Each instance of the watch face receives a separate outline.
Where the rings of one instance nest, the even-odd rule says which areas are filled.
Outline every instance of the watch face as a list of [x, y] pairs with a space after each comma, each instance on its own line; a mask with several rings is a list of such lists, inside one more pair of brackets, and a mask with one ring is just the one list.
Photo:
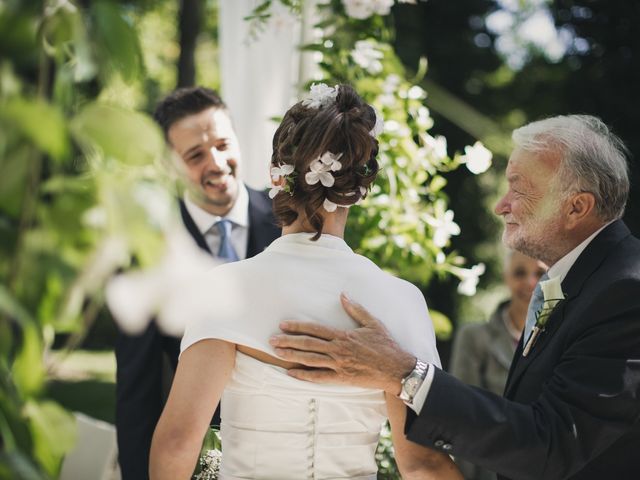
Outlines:
[[420, 378], [416, 377], [409, 377], [405, 382], [404, 386], [406, 391], [411, 393], [412, 394], [413, 394], [417, 387], [420, 381]]

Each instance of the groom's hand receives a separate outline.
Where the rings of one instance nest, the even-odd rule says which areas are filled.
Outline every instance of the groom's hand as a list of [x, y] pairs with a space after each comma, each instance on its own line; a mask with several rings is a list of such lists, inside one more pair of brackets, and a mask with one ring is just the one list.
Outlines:
[[283, 359], [310, 367], [310, 369], [290, 369], [288, 374], [298, 379], [322, 383], [337, 383], [382, 389], [393, 395], [399, 395], [401, 387], [401, 380], [414, 368], [416, 360], [414, 356], [402, 350], [383, 325], [360, 305], [352, 302], [343, 294], [341, 300], [344, 310], [361, 326], [353, 330], [341, 330], [312, 323], [291, 321], [281, 322], [280, 327], [285, 334], [273, 336], [270, 341], [277, 355]]

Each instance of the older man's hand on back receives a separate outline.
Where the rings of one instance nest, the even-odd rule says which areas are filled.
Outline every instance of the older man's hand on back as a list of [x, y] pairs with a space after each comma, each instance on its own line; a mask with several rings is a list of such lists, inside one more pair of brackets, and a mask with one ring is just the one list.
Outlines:
[[277, 355], [283, 359], [310, 367], [306, 369], [297, 368], [289, 370], [289, 375], [302, 380], [321, 383], [336, 383], [383, 389], [390, 394], [399, 395], [401, 388], [401, 381], [413, 368], [416, 362], [416, 358], [399, 347], [382, 323], [360, 305], [350, 301], [346, 295], [342, 294], [341, 299], [344, 310], [361, 326], [353, 330], [346, 331], [307, 322], [286, 321], [279, 324], [284, 334], [274, 336], [269, 340]]

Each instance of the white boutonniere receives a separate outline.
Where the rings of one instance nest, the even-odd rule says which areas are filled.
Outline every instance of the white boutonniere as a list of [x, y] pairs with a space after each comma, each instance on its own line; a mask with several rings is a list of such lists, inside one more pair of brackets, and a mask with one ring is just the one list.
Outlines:
[[536, 313], [536, 322], [527, 341], [523, 351], [523, 356], [527, 356], [535, 344], [540, 334], [545, 331], [546, 325], [550, 316], [556, 307], [565, 297], [562, 291], [561, 283], [558, 276], [539, 283], [543, 293], [543, 303], [542, 308]]

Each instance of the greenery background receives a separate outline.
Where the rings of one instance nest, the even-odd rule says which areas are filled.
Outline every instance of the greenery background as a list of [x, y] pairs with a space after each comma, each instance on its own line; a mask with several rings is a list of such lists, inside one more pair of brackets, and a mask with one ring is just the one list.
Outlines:
[[[37, 0], [0, 0], [0, 397], [0, 478], [54, 478], [64, 454], [74, 443], [74, 429], [68, 410], [78, 410], [108, 421], [113, 421], [113, 322], [103, 308], [102, 285], [115, 268], [127, 267], [132, 254], [144, 265], [151, 265], [161, 256], [163, 231], [134, 193], [158, 182], [173, 188], [158, 160], [165, 156], [162, 138], [147, 117], [135, 112], [149, 112], [159, 97], [178, 85], [201, 83], [217, 88], [217, 2], [210, 0], [159, 1], [143, 0], [48, 2]], [[420, 284], [431, 306], [456, 324], [484, 319], [503, 292], [499, 287], [500, 253], [497, 240], [500, 224], [490, 211], [503, 186], [500, 173], [508, 154], [509, 130], [529, 120], [560, 113], [574, 112], [598, 114], [626, 141], [631, 151], [632, 195], [625, 219], [636, 235], [640, 233], [638, 175], [640, 140], [633, 130], [638, 104], [640, 40], [631, 31], [640, 18], [640, 4], [621, 0], [592, 0], [516, 1], [523, 18], [540, 8], [548, 8], [556, 24], [586, 42], [587, 48], [570, 48], [562, 58], [552, 61], [541, 50], [525, 43], [526, 61], [516, 69], [495, 50], [496, 37], [483, 20], [501, 5], [491, 0], [441, 0], [395, 5], [390, 16], [356, 20], [346, 17], [340, 0], [326, 6], [330, 24], [341, 24], [340, 35], [329, 33], [334, 46], [310, 46], [324, 53], [323, 73], [328, 80], [353, 82], [375, 104], [386, 74], [400, 74], [404, 92], [417, 83], [427, 92], [426, 98], [399, 98], [383, 112], [411, 130], [411, 138], [396, 149], [390, 133], [383, 138], [384, 161], [389, 173], [380, 180], [378, 193], [353, 218], [351, 242], [387, 268]], [[442, 265], [435, 261], [440, 250], [429, 241], [434, 230], [395, 214], [383, 234], [405, 239], [384, 250], [367, 242], [379, 235], [380, 217], [389, 204], [373, 202], [390, 191], [389, 179], [395, 176], [420, 193], [417, 203], [401, 197], [399, 212], [408, 208], [430, 215], [434, 204], [453, 209], [463, 231], [444, 248], [448, 260]], [[374, 38], [384, 55], [384, 71], [376, 78], [356, 66], [349, 55], [356, 39]], [[463, 147], [480, 139], [494, 151], [494, 168], [479, 177], [458, 166]], [[471, 299], [458, 296], [452, 266], [461, 267], [483, 261], [488, 271], [480, 280], [480, 293]], [[424, 132], [447, 137], [449, 157], [441, 163], [430, 157], [423, 163], [402, 163], [400, 157], [414, 158]], [[430, 109], [434, 125], [426, 130], [416, 123], [416, 111], [423, 104]], [[420, 255], [407, 255], [403, 246], [414, 241], [424, 249]], [[439, 347], [446, 366], [449, 342], [444, 328]], [[426, 76], [419, 70], [423, 56], [429, 60]], [[127, 247], [117, 249], [121, 238]], [[288, 2], [295, 10], [300, 2]]]

